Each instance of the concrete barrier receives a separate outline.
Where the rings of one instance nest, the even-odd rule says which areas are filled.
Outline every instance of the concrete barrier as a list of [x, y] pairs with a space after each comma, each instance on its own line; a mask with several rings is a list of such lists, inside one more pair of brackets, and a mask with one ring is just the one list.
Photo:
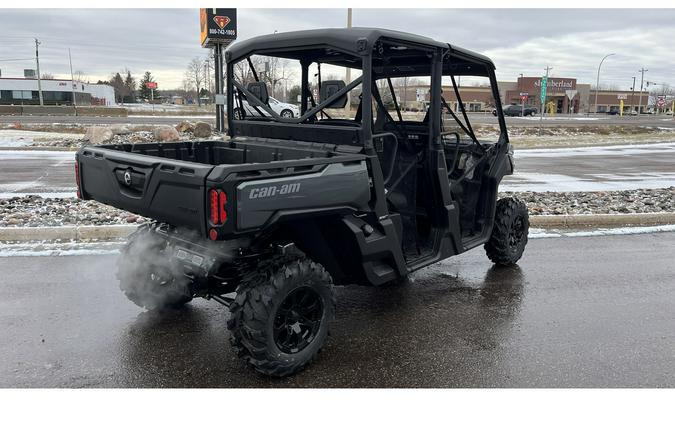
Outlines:
[[78, 116], [90, 116], [113, 117], [128, 117], [128, 111], [126, 108], [118, 107], [112, 107], [92, 106], [90, 107], [76, 107], [76, 112]]
[[22, 113], [22, 106], [18, 105], [0, 105], [0, 115], [21, 115]]
[[44, 116], [48, 115], [65, 116], [75, 116], [75, 108], [71, 106], [43, 106], [23, 105], [22, 108], [22, 114], [25, 115]]
[[[538, 215], [530, 216], [530, 227], [544, 229], [612, 228], [616, 227], [641, 226], [675, 225], [675, 213], [643, 213], [639, 214], [600, 214], [578, 215]], [[103, 225], [99, 226], [89, 225], [84, 226], [0, 227], [0, 241], [39, 241], [62, 240], [107, 240], [124, 238], [135, 230], [139, 226], [132, 224], [127, 225]]]

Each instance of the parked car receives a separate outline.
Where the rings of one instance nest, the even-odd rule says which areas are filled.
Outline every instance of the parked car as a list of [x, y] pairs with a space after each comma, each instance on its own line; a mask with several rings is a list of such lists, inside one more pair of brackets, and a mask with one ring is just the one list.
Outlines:
[[[503, 108], [503, 112], [505, 116], [533, 116], [538, 112], [537, 108], [530, 106], [525, 106], [524, 112], [521, 105], [508, 105]], [[492, 114], [496, 116], [497, 114], [496, 110], [492, 110]]]
[[[295, 118], [300, 116], [300, 110], [298, 106], [293, 104], [282, 102], [270, 96], [268, 99], [269, 105], [271, 109], [283, 118]], [[243, 105], [247, 115], [256, 116], [260, 114], [244, 100]], [[235, 101], [234, 116], [238, 120], [242, 118], [237, 100]], [[263, 111], [263, 114], [267, 115], [269, 114]]]

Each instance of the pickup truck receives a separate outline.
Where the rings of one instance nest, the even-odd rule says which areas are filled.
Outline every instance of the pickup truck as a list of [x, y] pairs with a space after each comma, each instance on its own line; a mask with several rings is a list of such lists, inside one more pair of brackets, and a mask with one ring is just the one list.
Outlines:
[[[405, 282], [412, 272], [481, 245], [496, 265], [514, 265], [524, 253], [529, 225], [526, 204], [513, 198], [496, 199], [501, 178], [513, 172], [514, 166], [492, 60], [477, 53], [418, 35], [372, 28], [350, 28], [301, 31], [262, 36], [231, 44], [226, 52], [228, 138], [221, 141], [127, 144], [82, 147], [76, 155], [77, 195], [148, 217], [153, 222], [140, 226], [121, 250], [117, 272], [121, 289], [132, 302], [153, 311], [180, 307], [197, 297], [214, 300], [228, 307], [232, 345], [242, 359], [260, 373], [279, 377], [294, 374], [311, 362], [327, 340], [329, 324], [335, 319], [334, 285], [360, 284], [374, 286]], [[277, 57], [298, 64], [302, 94], [298, 116], [281, 115], [271, 106], [266, 84], [259, 80], [254, 64]], [[490, 83], [500, 130], [498, 139], [480, 141], [473, 130], [454, 79], [461, 76], [482, 77]], [[425, 119], [404, 120], [391, 79], [395, 77], [426, 77], [431, 83]], [[321, 64], [361, 71], [353, 81], [321, 80]], [[460, 109], [455, 113], [441, 95], [443, 78], [450, 78]], [[255, 80], [239, 81], [235, 67], [246, 66]], [[344, 113], [350, 92], [360, 103], [351, 113]], [[392, 116], [381, 97], [386, 87], [397, 117]], [[316, 75], [318, 93], [309, 88]]]

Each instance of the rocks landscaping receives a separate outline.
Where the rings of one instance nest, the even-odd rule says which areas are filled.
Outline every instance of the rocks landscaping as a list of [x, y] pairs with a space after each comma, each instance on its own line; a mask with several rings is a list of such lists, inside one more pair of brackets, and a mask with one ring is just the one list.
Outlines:
[[[548, 192], [544, 193], [522, 192], [502, 192], [499, 196], [515, 196], [526, 202], [531, 215], [618, 214], [625, 214], [669, 212], [675, 212], [675, 187], [661, 189], [649, 189], [603, 192]], [[0, 200], [0, 227], [23, 227], [81, 225], [138, 224], [147, 220], [142, 217], [93, 201], [84, 201], [74, 198], [46, 198], [38, 196], [27, 196]]]

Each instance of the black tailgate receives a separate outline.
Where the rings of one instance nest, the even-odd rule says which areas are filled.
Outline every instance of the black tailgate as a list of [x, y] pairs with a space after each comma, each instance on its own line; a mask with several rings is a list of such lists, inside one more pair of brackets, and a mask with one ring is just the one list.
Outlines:
[[201, 233], [205, 234], [205, 178], [212, 169], [212, 165], [191, 162], [94, 147], [83, 147], [76, 155], [79, 171], [83, 199], [91, 199], [156, 220], [197, 230]]

